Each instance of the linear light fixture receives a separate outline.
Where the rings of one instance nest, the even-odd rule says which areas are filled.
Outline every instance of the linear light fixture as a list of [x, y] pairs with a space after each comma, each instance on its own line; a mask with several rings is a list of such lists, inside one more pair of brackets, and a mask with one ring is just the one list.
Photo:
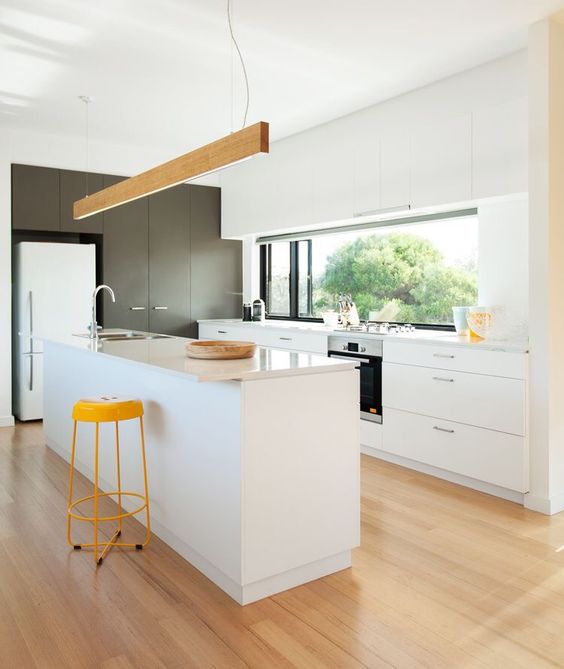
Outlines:
[[259, 122], [174, 159], [94, 193], [75, 202], [73, 208], [73, 219], [79, 220], [148, 195], [173, 187], [187, 181], [224, 168], [258, 154], [269, 152], [269, 123]]

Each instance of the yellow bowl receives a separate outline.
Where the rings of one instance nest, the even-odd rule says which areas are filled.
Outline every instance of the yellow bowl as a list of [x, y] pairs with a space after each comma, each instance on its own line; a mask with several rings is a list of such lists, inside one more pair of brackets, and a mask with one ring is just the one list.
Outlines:
[[485, 311], [470, 311], [467, 315], [467, 320], [470, 331], [470, 335], [482, 338], [486, 338], [490, 330], [492, 319], [492, 313]]

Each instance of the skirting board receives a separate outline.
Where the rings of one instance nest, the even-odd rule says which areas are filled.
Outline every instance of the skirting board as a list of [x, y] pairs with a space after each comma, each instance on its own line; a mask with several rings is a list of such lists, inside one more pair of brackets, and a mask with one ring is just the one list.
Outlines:
[[481, 492], [502, 498], [519, 504], [524, 505], [525, 494], [507, 489], [428, 465], [367, 446], [361, 444], [361, 452], [369, 456], [384, 460], [389, 462], [457, 484], [465, 486]]
[[[165, 527], [155, 518], [151, 517], [152, 533], [159, 538], [234, 600], [242, 605], [248, 604], [350, 567], [352, 563], [352, 554], [350, 550], [331, 556], [316, 561], [252, 583], [242, 585], [236, 582], [220, 570], [207, 559]], [[46, 436], [46, 445], [68, 463], [68, 451], [64, 449], [52, 439]], [[93, 471], [86, 465], [77, 460], [75, 464], [78, 471], [91, 481], [93, 477]], [[106, 481], [100, 480], [100, 487], [103, 491], [113, 488]], [[137, 520], [143, 524], [144, 518], [142, 513]], [[126, 510], [129, 504], [123, 503]], [[133, 501], [132, 506], [137, 505]]]
[[524, 505], [527, 509], [547, 515], [554, 515], [563, 511], [564, 511], [564, 493], [550, 498], [541, 497], [530, 493], [524, 494]]
[[15, 421], [14, 416], [7, 415], [9, 416], [0, 416], [0, 428], [5, 427], [12, 427], [15, 425]]

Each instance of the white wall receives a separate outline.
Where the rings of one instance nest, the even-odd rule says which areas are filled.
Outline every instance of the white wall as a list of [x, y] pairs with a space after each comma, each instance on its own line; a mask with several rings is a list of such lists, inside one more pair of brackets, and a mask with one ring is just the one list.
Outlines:
[[[0, 132], [0, 427], [13, 424], [11, 401], [11, 163], [18, 163], [75, 170], [85, 170], [85, 139], [79, 138], [2, 130]], [[161, 152], [149, 151], [137, 147], [91, 142], [89, 168], [93, 172], [126, 175], [132, 175], [174, 157]], [[193, 182], [211, 185], [219, 185], [217, 174]]]
[[500, 334], [514, 338], [525, 337], [527, 333], [529, 302], [528, 296], [529, 286], [529, 216], [527, 195], [510, 199], [480, 204], [478, 208], [479, 228], [479, 301], [481, 305], [503, 307], [503, 313], [498, 314], [498, 320], [504, 319], [500, 324], [501, 330]]

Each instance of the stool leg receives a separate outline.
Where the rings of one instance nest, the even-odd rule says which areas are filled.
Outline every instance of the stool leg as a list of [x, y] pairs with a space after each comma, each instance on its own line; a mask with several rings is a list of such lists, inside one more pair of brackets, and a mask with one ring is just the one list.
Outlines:
[[72, 503], [73, 489], [74, 464], [75, 458], [76, 435], [77, 429], [77, 421], [74, 421], [72, 442], [71, 457], [69, 473], [69, 493], [68, 502], [67, 525], [67, 540], [70, 545], [74, 545], [71, 539], [71, 512], [70, 508]]
[[[118, 504], [118, 514], [122, 515], [121, 489], [120, 457], [119, 425], [119, 421], [116, 421], [115, 426], [116, 452], [117, 478]], [[118, 525], [118, 532], [117, 536], [120, 536], [122, 531], [122, 518], [119, 518]]]
[[140, 432], [141, 442], [142, 458], [144, 481], [144, 487], [146, 507], [146, 511], [147, 523], [145, 540], [143, 544], [138, 544], [135, 548], [141, 548], [145, 546], [149, 543], [151, 536], [149, 501], [146, 461], [143, 417], [140, 416]]
[[98, 474], [99, 464], [98, 460], [99, 450], [99, 423], [96, 421], [95, 436], [95, 456], [94, 487], [94, 559], [97, 564], [98, 562], [98, 486]]

